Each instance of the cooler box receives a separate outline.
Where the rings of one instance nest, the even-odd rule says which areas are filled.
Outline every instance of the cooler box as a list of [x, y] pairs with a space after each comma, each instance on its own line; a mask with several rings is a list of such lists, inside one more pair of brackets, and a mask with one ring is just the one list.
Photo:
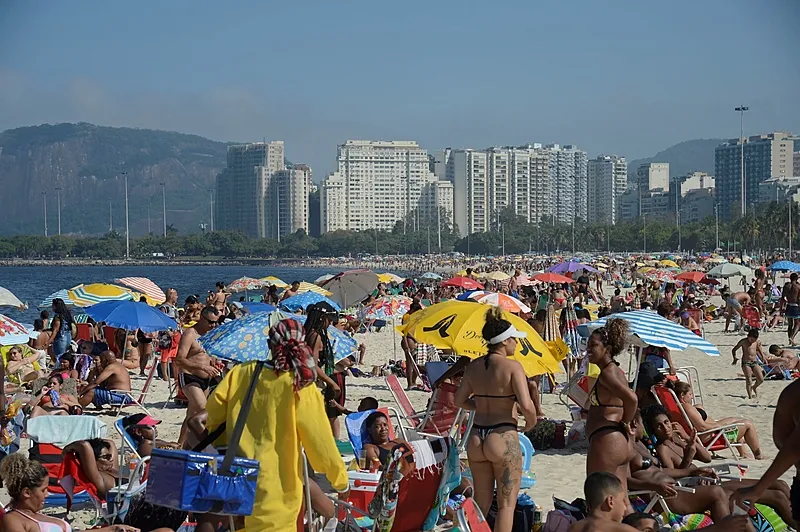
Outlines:
[[188, 451], [159, 449], [153, 449], [150, 460], [148, 478], [148, 486], [145, 497], [148, 502], [178, 510], [202, 513], [210, 512], [225, 515], [248, 515], [252, 514], [259, 465], [258, 461], [238, 457], [234, 459], [232, 469], [237, 477], [241, 477], [243, 489], [253, 494], [240, 500], [214, 501], [197, 498], [202, 473], [212, 466], [216, 458], [218, 468], [225, 456]]
[[[381, 472], [372, 473], [367, 470], [348, 471], [349, 485], [349, 496], [346, 502], [362, 510], [367, 511], [369, 504], [375, 496], [378, 485], [382, 476]], [[344, 510], [340, 509], [338, 519], [342, 520], [346, 517]], [[354, 515], [355, 518], [360, 517], [360, 515]]]

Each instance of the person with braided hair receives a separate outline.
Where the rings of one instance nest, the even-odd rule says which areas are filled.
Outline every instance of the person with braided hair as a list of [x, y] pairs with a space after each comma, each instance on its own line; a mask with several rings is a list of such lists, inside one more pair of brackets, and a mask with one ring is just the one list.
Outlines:
[[590, 405], [586, 427], [589, 443], [587, 459], [587, 474], [603, 471], [616, 475], [627, 490], [628, 467], [633, 451], [629, 427], [635, 416], [638, 404], [637, 396], [630, 387], [625, 373], [614, 359], [618, 355], [626, 348], [629, 331], [629, 325], [624, 319], [613, 318], [608, 320], [604, 326], [594, 331], [589, 338], [587, 349], [589, 361], [600, 368], [600, 372], [590, 393]]
[[306, 320], [304, 325], [305, 335], [305, 343], [311, 348], [312, 354], [317, 365], [316, 376], [325, 386], [328, 399], [337, 399], [341, 393], [341, 389], [331, 376], [335, 373], [335, 364], [332, 346], [328, 337], [327, 329], [333, 322], [334, 318], [339, 318], [336, 310], [329, 304], [325, 302], [318, 302], [306, 308]]

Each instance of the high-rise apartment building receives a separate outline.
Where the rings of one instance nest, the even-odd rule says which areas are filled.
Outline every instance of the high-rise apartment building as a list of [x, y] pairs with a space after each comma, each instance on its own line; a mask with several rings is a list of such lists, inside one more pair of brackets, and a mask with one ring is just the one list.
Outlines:
[[561, 146], [557, 144], [551, 144], [544, 147], [544, 151], [549, 154], [550, 188], [550, 196], [551, 214], [557, 222], [571, 224], [575, 221], [586, 221], [588, 206], [587, 153], [572, 145]]
[[453, 188], [454, 220], [462, 236], [477, 232], [485, 232], [499, 227], [499, 215], [505, 208], [511, 208], [516, 215], [531, 223], [536, 223], [551, 212], [550, 201], [550, 185], [549, 154], [542, 150], [541, 144], [516, 147], [494, 147], [483, 150], [461, 149], [447, 149], [439, 151], [434, 158], [434, 171], [439, 180], [452, 183]]
[[[793, 155], [793, 176], [797, 177], [800, 176], [800, 151], [796, 151]], [[800, 143], [795, 142], [795, 149], [800, 148]]]
[[274, 183], [272, 193], [266, 202], [274, 216], [268, 217], [267, 230], [267, 236], [273, 238], [280, 238], [301, 229], [307, 234], [309, 233], [309, 194], [311, 193], [312, 177], [311, 169], [307, 165], [298, 164], [291, 168], [284, 169], [275, 173], [272, 178]]
[[743, 145], [741, 139], [732, 139], [715, 148], [715, 167], [716, 191], [720, 217], [727, 220], [734, 218], [741, 213], [742, 193], [742, 159], [744, 163], [744, 201], [746, 210], [759, 201], [759, 184], [767, 179], [792, 177], [794, 160], [795, 142], [790, 133], [782, 132], [776, 132], [768, 134], [757, 135], [744, 139]]
[[[323, 232], [338, 230], [391, 230], [398, 220], [406, 220], [411, 212], [418, 209], [424, 204], [423, 195], [427, 188], [436, 181], [435, 175], [430, 171], [428, 153], [412, 141], [371, 141], [349, 140], [337, 148], [337, 170], [323, 180], [321, 192], [321, 220]], [[447, 210], [452, 211], [452, 206], [443, 205]]]
[[643, 192], [656, 190], [669, 191], [670, 182], [669, 175], [669, 163], [643, 163], [637, 169], [637, 187]]
[[596, 223], [615, 224], [618, 214], [618, 198], [627, 191], [628, 174], [626, 158], [615, 155], [601, 155], [587, 162], [587, 179], [588, 197], [587, 218], [589, 222]]

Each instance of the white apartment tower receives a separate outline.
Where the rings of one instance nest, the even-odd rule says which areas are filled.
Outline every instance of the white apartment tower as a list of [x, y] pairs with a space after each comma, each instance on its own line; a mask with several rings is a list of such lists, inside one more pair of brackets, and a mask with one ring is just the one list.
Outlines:
[[435, 173], [439, 180], [453, 183], [454, 220], [462, 236], [473, 233], [497, 229], [500, 211], [509, 207], [528, 222], [535, 223], [550, 212], [549, 202], [550, 180], [547, 153], [542, 152], [540, 144], [520, 147], [499, 147], [482, 150], [460, 149], [447, 149], [437, 152], [434, 162]]
[[637, 170], [637, 183], [638, 187], [643, 193], [646, 192], [660, 189], [665, 192], [668, 192], [670, 188], [669, 167], [669, 163], [642, 163]]
[[544, 149], [549, 155], [550, 187], [550, 198], [551, 214], [558, 223], [571, 224], [575, 221], [587, 221], [588, 197], [587, 168], [587, 153], [572, 145], [561, 146], [557, 144], [549, 144]]
[[618, 199], [627, 189], [627, 163], [624, 157], [613, 155], [602, 155], [588, 161], [587, 170], [588, 198], [588, 205], [587, 209], [588, 221], [592, 223], [615, 224], [618, 214]]
[[[436, 182], [436, 178], [429, 168], [428, 152], [412, 141], [374, 141], [348, 140], [337, 148], [337, 169], [323, 181], [321, 195], [321, 214], [322, 232], [338, 230], [391, 230], [397, 221], [407, 219], [411, 212], [424, 206], [424, 197], [429, 186]], [[443, 205], [447, 210], [452, 211], [452, 205]]]
[[312, 177], [311, 169], [307, 165], [298, 164], [291, 168], [281, 170], [273, 174], [274, 187], [271, 196], [270, 208], [273, 215], [269, 219], [267, 226], [267, 235], [272, 238], [280, 238], [301, 229], [308, 235], [309, 229], [309, 194], [311, 193]]

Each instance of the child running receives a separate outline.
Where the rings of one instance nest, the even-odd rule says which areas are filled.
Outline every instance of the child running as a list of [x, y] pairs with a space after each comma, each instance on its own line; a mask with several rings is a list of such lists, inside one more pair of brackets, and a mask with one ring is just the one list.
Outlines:
[[[739, 341], [732, 350], [733, 361], [731, 365], [735, 365], [738, 361], [736, 354], [738, 350], [742, 349], [742, 355], [741, 366], [746, 382], [746, 390], [749, 399], [757, 398], [757, 388], [764, 382], [764, 373], [758, 361], [765, 359], [762, 347], [759, 341], [759, 331], [756, 329], [751, 329], [748, 333], [747, 337]], [[755, 384], [751, 383], [751, 378], [755, 378]]]

